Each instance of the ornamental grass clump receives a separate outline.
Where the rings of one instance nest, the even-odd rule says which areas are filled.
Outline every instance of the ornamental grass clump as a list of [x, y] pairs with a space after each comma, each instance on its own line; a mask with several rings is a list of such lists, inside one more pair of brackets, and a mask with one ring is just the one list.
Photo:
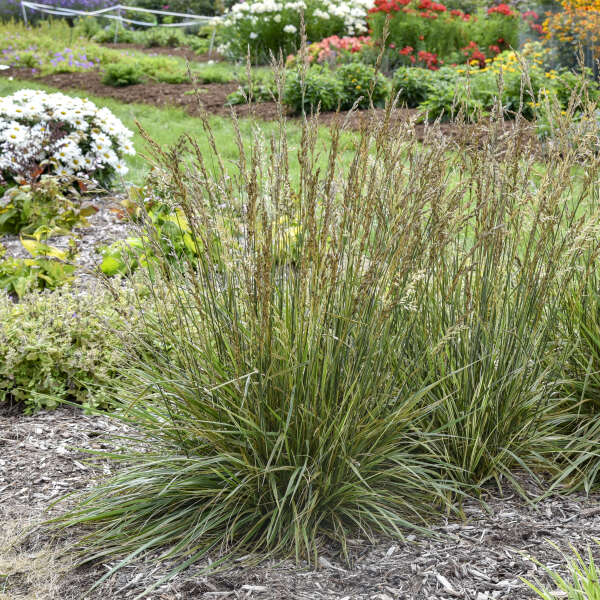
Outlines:
[[[334, 541], [346, 553], [349, 538], [400, 535], [409, 528], [425, 528], [436, 515], [451, 509], [459, 494], [474, 493], [482, 482], [510, 477], [514, 468], [558, 470], [553, 460], [561, 453], [551, 412], [561, 400], [561, 365], [567, 352], [555, 339], [561, 292], [573, 286], [598, 250], [598, 169], [600, 162], [591, 145], [565, 146], [542, 166], [535, 159], [530, 127], [522, 118], [507, 128], [500, 107], [476, 130], [464, 122], [454, 138], [442, 135], [439, 126], [425, 127], [422, 144], [414, 124], [402, 122], [390, 104], [382, 114], [367, 112], [355, 137], [349, 166], [344, 160], [343, 116], [333, 125], [327, 145], [320, 147], [316, 117], [303, 120], [300, 146], [289, 148], [284, 115], [268, 138], [257, 125], [249, 141], [237, 133], [238, 157], [232, 165], [224, 161], [205, 116], [204, 129], [210, 151], [204, 153], [191, 136], [167, 150], [149, 140], [154, 183], [195, 252], [178, 253], [147, 217], [140, 252], [154, 258], [139, 269], [149, 292], [139, 303], [144, 312], [142, 332], [129, 347], [130, 361], [113, 394], [122, 407], [118, 415], [136, 428], [135, 438], [109, 458], [122, 464], [116, 475], [81, 495], [79, 505], [61, 518], [62, 526], [92, 526], [79, 542], [83, 562], [123, 557], [104, 577], [148, 552], [156, 562], [175, 559], [177, 565], [146, 592], [194, 562], [204, 562], [207, 570], [218, 568], [235, 556], [287, 555], [314, 563], [325, 543]], [[290, 162], [297, 161], [298, 177], [290, 176]]]
[[[184, 213], [199, 259], [184, 255], [176, 262], [151, 226], [143, 239], [157, 258], [148, 277], [153, 310], [145, 312], [145, 334], [160, 341], [161, 350], [147, 349], [143, 340], [136, 342], [131, 366], [116, 394], [124, 408], [121, 416], [141, 431], [144, 448], [113, 456], [129, 465], [90, 494], [62, 523], [96, 525], [92, 533], [80, 542], [87, 561], [118, 553], [130, 560], [148, 549], [163, 548], [162, 558], [179, 557], [181, 568], [212, 553], [225, 557], [256, 552], [278, 552], [314, 562], [325, 540], [335, 540], [345, 550], [349, 535], [400, 534], [406, 528], [423, 526], [446, 506], [451, 493], [444, 464], [430, 458], [435, 437], [427, 433], [433, 407], [422, 399], [427, 390], [410, 391], [394, 368], [413, 331], [421, 302], [414, 288], [432, 252], [442, 252], [454, 219], [439, 223], [432, 210], [427, 172], [411, 173], [405, 166], [424, 160], [443, 161], [443, 150], [421, 149], [413, 135], [395, 135], [390, 121], [367, 123], [358, 143], [349, 176], [341, 166], [341, 127], [334, 126], [326, 156], [320, 155], [315, 121], [305, 122], [301, 145], [296, 150], [301, 175], [293, 182], [287, 167], [291, 159], [284, 124], [267, 140], [257, 127], [249, 147], [238, 138], [240, 155], [234, 170], [226, 169], [206, 121], [206, 133], [215, 152], [202, 153], [192, 138], [168, 152], [153, 145], [156, 167], [173, 203]], [[168, 319], [165, 305], [176, 307]]]
[[431, 422], [446, 434], [439, 438], [440, 459], [459, 467], [455, 474], [467, 484], [481, 484], [489, 479], [511, 478], [513, 469], [534, 469], [542, 462], [537, 455], [557, 431], [547, 417], [559, 402], [566, 349], [574, 340], [567, 337], [561, 346], [555, 342], [562, 295], [591, 264], [590, 255], [598, 250], [597, 178], [600, 173], [598, 157], [587, 157], [585, 176], [573, 173], [581, 148], [548, 155], [542, 167], [527, 140], [528, 125], [521, 119], [507, 135], [501, 120], [490, 119], [473, 132], [484, 137], [473, 145], [473, 138], [449, 159], [444, 172], [453, 173], [452, 186], [460, 198], [456, 209], [469, 221], [430, 262], [427, 271], [427, 301], [421, 308], [420, 330], [415, 334], [410, 365], [417, 363], [418, 385], [433, 385], [428, 397], [434, 404]]

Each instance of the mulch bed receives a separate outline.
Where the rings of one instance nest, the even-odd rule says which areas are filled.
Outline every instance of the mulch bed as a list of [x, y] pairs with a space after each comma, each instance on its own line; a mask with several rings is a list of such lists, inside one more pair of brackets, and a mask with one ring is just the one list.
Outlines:
[[[97, 282], [98, 267], [103, 259], [98, 252], [98, 246], [109, 245], [114, 242], [135, 234], [131, 222], [118, 216], [118, 202], [121, 198], [108, 196], [94, 199], [88, 202], [96, 207], [99, 211], [87, 218], [89, 226], [74, 228], [73, 232], [78, 246], [78, 252], [74, 262], [77, 268], [76, 273], [76, 279], [77, 285], [85, 287]], [[0, 243], [6, 250], [6, 256], [16, 258], [30, 258], [30, 255], [23, 246], [18, 235], [5, 235], [0, 237]], [[62, 235], [48, 238], [44, 243], [63, 250], [67, 250], [74, 235]]]
[[[87, 92], [92, 95], [109, 98], [125, 103], [147, 104], [159, 107], [171, 106], [181, 108], [191, 116], [199, 116], [202, 111], [212, 115], [229, 117], [234, 113], [240, 117], [251, 117], [267, 121], [277, 120], [278, 116], [278, 108], [276, 102], [262, 102], [249, 105], [225, 106], [227, 96], [240, 87], [237, 82], [223, 83], [200, 84], [196, 87], [191, 84], [171, 84], [159, 82], [137, 84], [119, 88], [102, 84], [101, 74], [97, 71], [52, 74], [40, 77], [33, 75], [30, 69], [19, 69], [13, 68], [0, 72], [0, 77], [12, 77], [16, 79], [35, 81], [62, 90], [71, 90]], [[368, 110], [358, 110], [349, 115], [345, 113], [327, 112], [318, 115], [319, 124], [327, 126], [340, 119], [346, 120], [346, 129], [359, 130], [369, 123], [370, 117], [383, 118], [385, 109], [374, 109], [374, 113]], [[485, 137], [481, 124], [459, 125], [452, 123], [440, 123], [435, 125], [437, 133], [453, 138], [469, 137], [469, 143], [478, 145], [480, 139]], [[413, 121], [418, 113], [416, 109], [400, 109], [394, 109], [392, 117], [393, 125], [398, 126]], [[427, 126], [419, 122], [414, 127], [416, 140], [421, 141], [427, 140]], [[532, 152], [539, 152], [540, 148], [534, 130], [526, 133], [528, 139], [527, 143]], [[506, 121], [503, 126], [507, 132], [514, 127], [514, 122]], [[290, 120], [299, 120], [300, 117], [289, 115]]]
[[[545, 573], [528, 556], [554, 567], [564, 565], [564, 558], [548, 542], [552, 541], [568, 553], [570, 543], [582, 551], [600, 535], [600, 494], [586, 498], [582, 495], [554, 496], [534, 505], [526, 502], [507, 488], [503, 496], [491, 489], [484, 492], [485, 505], [469, 500], [464, 507], [465, 521], [441, 520], [434, 529], [437, 539], [408, 533], [405, 541], [380, 539], [374, 544], [355, 539], [351, 545], [352, 563], [346, 564], [335, 547], [327, 548], [317, 569], [291, 562], [269, 560], [252, 567], [238, 564], [224, 572], [206, 577], [201, 572], [202, 565], [193, 566], [151, 595], [154, 600], [188, 600], [226, 598], [248, 598], [280, 600], [438, 600], [456, 598], [479, 600], [503, 599], [517, 600], [535, 597], [519, 577], [545, 579]], [[78, 449], [109, 451], [115, 444], [105, 436], [125, 434], [126, 427], [108, 417], [83, 415], [78, 409], [63, 408], [26, 417], [7, 407], [0, 408], [0, 600], [113, 600], [130, 599], [166, 573], [171, 565], [165, 561], [157, 567], [147, 556], [112, 576], [99, 590], [87, 594], [86, 590], [116, 562], [73, 568], [68, 558], [56, 553], [67, 540], [53, 540], [42, 527], [25, 542], [16, 538], [15, 531], [38, 523], [46, 516], [45, 509], [64, 494], [90, 486], [94, 479], [108, 474], [115, 467]], [[525, 482], [532, 496], [540, 491]], [[595, 546], [595, 556], [600, 559], [600, 546]]]
[[[38, 77], [32, 76], [30, 69], [17, 69], [13, 68], [0, 72], [0, 76], [34, 81], [63, 90], [74, 90], [86, 92], [92, 95], [114, 99], [127, 104], [135, 103], [153, 105], [159, 107], [172, 106], [181, 108], [192, 116], [198, 116], [201, 111], [197, 101], [199, 96], [206, 111], [212, 115], [231, 116], [231, 108], [224, 106], [227, 96], [238, 89], [239, 83], [222, 83], [200, 84], [196, 88], [191, 84], [171, 84], [159, 82], [142, 83], [123, 87], [114, 87], [103, 84], [101, 80], [102, 76], [98, 71], [59, 73]], [[277, 107], [273, 101], [250, 106], [242, 105], [234, 107], [237, 115], [244, 116], [251, 114], [262, 119], [271, 120], [277, 117]], [[198, 95], [193, 92], [197, 89]]]

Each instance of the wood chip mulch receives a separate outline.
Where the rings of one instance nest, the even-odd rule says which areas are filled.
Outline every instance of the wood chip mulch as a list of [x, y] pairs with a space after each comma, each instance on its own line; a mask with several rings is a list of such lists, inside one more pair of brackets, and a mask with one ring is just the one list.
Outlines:
[[[345, 564], [334, 547], [322, 555], [318, 569], [286, 561], [265, 561], [254, 567], [237, 564], [223, 572], [206, 577], [201, 573], [203, 565], [193, 566], [150, 595], [153, 600], [213, 599], [394, 600], [462, 598], [476, 600], [505, 599], [516, 600], [535, 597], [520, 578], [548, 580], [546, 574], [528, 557], [534, 557], [545, 565], [563, 570], [566, 560], [550, 541], [568, 554], [570, 545], [585, 553], [589, 545], [600, 560], [600, 548], [593, 541], [600, 536], [600, 495], [553, 496], [537, 504], [530, 504], [506, 488], [504, 498], [497, 491], [484, 493], [485, 506], [472, 500], [465, 504], [465, 521], [443, 520], [434, 529], [440, 536], [431, 538], [409, 533], [405, 541], [381, 539], [374, 545], [358, 539], [351, 544], [352, 564]], [[92, 457], [79, 449], [108, 450], [114, 445], [105, 437], [125, 433], [124, 425], [108, 417], [89, 416], [69, 407], [25, 417], [9, 407], [0, 408], [0, 600], [118, 600], [131, 598], [169, 571], [169, 563], [153, 564], [151, 555], [114, 574], [101, 588], [88, 593], [89, 587], [115, 563], [106, 563], [74, 568], [55, 541], [40, 529], [25, 542], [18, 535], [61, 508], [45, 512], [51, 503], [67, 493], [90, 486], [96, 477], [110, 474], [112, 467], [100, 457]]]

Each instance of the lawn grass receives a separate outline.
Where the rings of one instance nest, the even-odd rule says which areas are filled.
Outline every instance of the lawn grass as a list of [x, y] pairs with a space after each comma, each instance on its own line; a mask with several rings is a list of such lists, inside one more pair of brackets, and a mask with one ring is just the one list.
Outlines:
[[[137, 104], [126, 104], [110, 99], [91, 96], [84, 93], [71, 91], [67, 92], [34, 82], [0, 78], [0, 96], [8, 95], [25, 88], [40, 89], [50, 92], [62, 92], [71, 96], [88, 98], [99, 106], [107, 107], [129, 128], [134, 131], [134, 144], [138, 154], [133, 157], [126, 157], [130, 171], [126, 177], [127, 182], [142, 184], [148, 172], [148, 165], [143, 156], [145, 143], [136, 125], [137, 121], [147, 131], [150, 137], [163, 147], [174, 144], [183, 135], [190, 135], [196, 140], [202, 150], [209, 152], [209, 144], [200, 118], [191, 117], [182, 110], [174, 107], [161, 108]], [[222, 158], [226, 161], [233, 161], [238, 157], [238, 153], [232, 119], [227, 117], [210, 116], [209, 121]], [[300, 143], [301, 128], [298, 122], [288, 122], [286, 126], [290, 158], [290, 172], [293, 180], [297, 179], [299, 168], [295, 155]], [[273, 122], [264, 122], [245, 118], [240, 120], [240, 129], [244, 138], [248, 138], [253, 127], [259, 126], [264, 136], [268, 137], [276, 132], [278, 125]], [[342, 138], [342, 156], [345, 164], [349, 165], [355, 137], [354, 133], [346, 133]], [[327, 148], [332, 138], [328, 127], [320, 127], [318, 131], [319, 141], [323, 148]], [[320, 158], [322, 168], [326, 168], [326, 154]], [[237, 168], [231, 164], [232, 172]]]

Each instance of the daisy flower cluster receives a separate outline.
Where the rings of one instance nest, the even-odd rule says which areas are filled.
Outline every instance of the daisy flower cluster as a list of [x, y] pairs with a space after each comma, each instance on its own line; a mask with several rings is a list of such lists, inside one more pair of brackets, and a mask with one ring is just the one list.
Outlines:
[[41, 91], [24, 89], [6, 97], [0, 97], [0, 180], [21, 182], [28, 174], [44, 172], [67, 178], [72, 176], [87, 177], [102, 183], [108, 183], [115, 174], [125, 175], [128, 170], [123, 159], [124, 155], [134, 155], [135, 151], [132, 142], [133, 133], [106, 108], [100, 108], [86, 99], [73, 98], [60, 93], [48, 93]]
[[237, 58], [245, 56], [248, 46], [255, 55], [261, 53], [266, 59], [271, 51], [277, 56], [280, 51], [294, 51], [299, 46], [300, 36], [300, 14], [304, 14], [306, 33], [309, 42], [315, 42], [330, 36], [352, 36], [365, 33], [367, 29], [366, 17], [374, 5], [374, 0], [247, 0], [232, 6], [223, 19], [225, 45], [221, 50]]

